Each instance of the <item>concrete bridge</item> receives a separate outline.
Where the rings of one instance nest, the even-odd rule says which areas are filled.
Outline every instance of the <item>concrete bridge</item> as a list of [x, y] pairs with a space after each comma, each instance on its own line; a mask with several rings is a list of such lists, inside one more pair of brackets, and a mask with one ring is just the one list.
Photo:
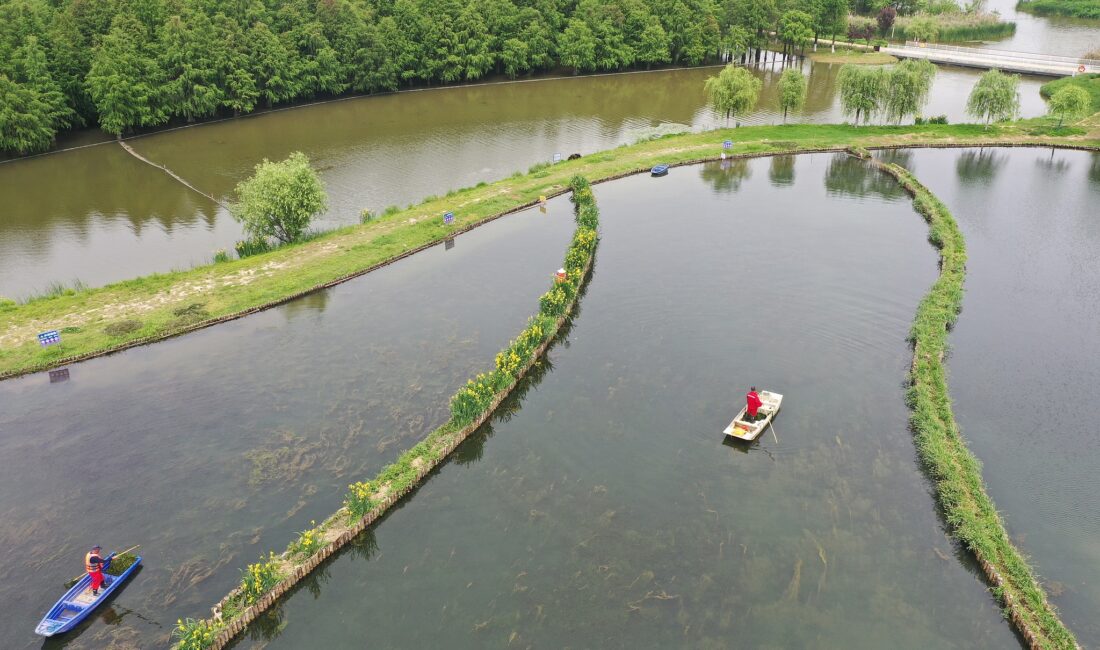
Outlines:
[[899, 58], [913, 58], [926, 59], [934, 63], [988, 69], [996, 68], [1004, 72], [1009, 72], [1060, 77], [1073, 75], [1084, 72], [1089, 73], [1100, 73], [1100, 60], [1050, 55], [934, 44], [925, 44], [909, 41], [903, 46], [884, 46], [880, 50]]

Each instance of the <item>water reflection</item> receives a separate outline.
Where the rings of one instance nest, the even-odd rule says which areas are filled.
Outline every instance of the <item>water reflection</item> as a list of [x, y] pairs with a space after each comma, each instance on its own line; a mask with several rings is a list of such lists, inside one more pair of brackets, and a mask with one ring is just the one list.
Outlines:
[[769, 169], [769, 179], [772, 185], [776, 187], [782, 187], [792, 185], [795, 179], [795, 161], [793, 156], [773, 156]]
[[888, 200], [898, 200], [904, 196], [904, 192], [893, 177], [881, 172], [867, 173], [865, 164], [861, 160], [845, 153], [839, 153], [831, 156], [825, 175], [825, 186], [829, 194], [861, 198], [876, 196]]
[[319, 315], [323, 313], [327, 307], [332, 294], [332, 288], [328, 288], [313, 292], [287, 303], [284, 307], [283, 312], [288, 321], [297, 317], [309, 314]]
[[709, 184], [715, 193], [733, 193], [738, 191], [744, 181], [751, 177], [752, 168], [748, 159], [738, 158], [706, 163], [702, 165], [699, 174], [702, 179]]
[[1100, 185], [1100, 153], [1092, 153], [1092, 160], [1088, 170], [1088, 177], [1092, 183]]
[[959, 152], [955, 166], [956, 175], [962, 184], [982, 186], [988, 184], [1006, 161], [1006, 155], [994, 148], [985, 148], [983, 149], [969, 149]]

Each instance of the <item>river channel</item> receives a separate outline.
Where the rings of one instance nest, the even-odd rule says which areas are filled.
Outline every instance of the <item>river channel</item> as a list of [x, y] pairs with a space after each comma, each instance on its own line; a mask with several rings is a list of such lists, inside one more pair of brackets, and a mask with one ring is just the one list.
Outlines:
[[[357, 222], [361, 211], [417, 202], [429, 195], [502, 178], [558, 154], [589, 153], [638, 140], [662, 129], [705, 129], [722, 124], [705, 105], [703, 80], [716, 71], [710, 68], [454, 87], [359, 98], [291, 109], [152, 135], [130, 141], [141, 154], [178, 172], [203, 191], [224, 201], [262, 158], [279, 159], [298, 149], [308, 154], [328, 187], [331, 209], [316, 225], [323, 228]], [[0, 295], [20, 299], [41, 291], [53, 282], [97, 286], [131, 277], [207, 263], [219, 247], [231, 250], [241, 231], [223, 208], [132, 157], [115, 144], [110, 143], [0, 165]], [[834, 89], [838, 65], [805, 63], [810, 85], [805, 112], [789, 120], [834, 123], [843, 121]], [[938, 73], [926, 115], [947, 114], [952, 122], [965, 121], [964, 105], [978, 71], [942, 67]], [[748, 124], [779, 123], [775, 86], [779, 67], [756, 68], [765, 83], [758, 110], [742, 121]], [[1037, 90], [1042, 78], [1024, 78], [1020, 88], [1025, 118], [1046, 111]]]
[[[965, 555], [948, 540], [912, 448], [902, 381], [910, 359], [905, 337], [917, 303], [936, 276], [935, 253], [926, 242], [926, 227], [893, 181], [844, 156], [812, 155], [677, 168], [665, 179], [637, 177], [597, 186], [603, 233], [593, 277], [567, 339], [550, 352], [551, 371], [532, 387], [520, 405], [457, 451], [459, 462], [450, 462], [351, 551], [340, 555], [247, 633], [237, 648], [362, 647], [483, 647], [1006, 648], [1019, 644]], [[721, 429], [738, 409], [751, 382], [788, 395], [773, 431], [755, 446], [724, 445]]]
[[1100, 450], [1095, 443], [1100, 410], [1096, 397], [1100, 374], [1100, 154], [1042, 149], [922, 150], [895, 153], [952, 210], [964, 233], [969, 255], [963, 312], [951, 336], [950, 389], [960, 427], [984, 467], [984, 478], [1014, 540], [1030, 558], [1067, 623], [1086, 647], [1100, 646], [1100, 511], [1095, 498], [1100, 489]]

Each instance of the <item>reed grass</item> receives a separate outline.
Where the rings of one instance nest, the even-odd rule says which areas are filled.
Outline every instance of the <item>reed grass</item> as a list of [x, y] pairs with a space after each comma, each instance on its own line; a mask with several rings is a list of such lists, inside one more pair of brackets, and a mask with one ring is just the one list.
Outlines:
[[1023, 0], [1017, 3], [1016, 9], [1042, 16], [1057, 15], [1096, 20], [1100, 20], [1100, 3], [1095, 0]]
[[917, 18], [931, 19], [938, 29], [936, 40], [951, 42], [1000, 39], [1013, 35], [1016, 29], [1016, 23], [1003, 21], [999, 15], [988, 13], [973, 13], [952, 12], [933, 15], [925, 14], [899, 17], [893, 27], [892, 38], [904, 40], [909, 38], [908, 27]]

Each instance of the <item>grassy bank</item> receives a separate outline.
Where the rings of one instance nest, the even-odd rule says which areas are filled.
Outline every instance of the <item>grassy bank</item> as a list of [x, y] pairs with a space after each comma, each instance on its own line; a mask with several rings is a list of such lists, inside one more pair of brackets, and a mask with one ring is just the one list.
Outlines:
[[451, 419], [370, 479], [350, 485], [342, 508], [318, 525], [300, 533], [279, 556], [273, 553], [242, 570], [242, 583], [215, 606], [213, 618], [202, 620], [189, 619], [178, 621], [175, 632], [178, 650], [203, 650], [223, 647], [297, 582], [370, 525], [439, 465], [457, 446], [486, 421], [545, 352], [573, 311], [591, 267], [598, 241], [598, 208], [586, 178], [577, 175], [568, 182], [575, 206], [576, 229], [564, 260], [565, 278], [556, 278], [551, 288], [540, 298], [538, 311], [518, 337], [496, 356], [494, 369], [472, 379], [450, 399]]
[[[243, 259], [126, 281], [99, 288], [68, 292], [24, 304], [0, 302], [0, 378], [45, 369], [173, 336], [285, 302], [293, 297], [349, 279], [521, 207], [534, 204], [540, 196], [564, 192], [570, 177], [580, 173], [596, 181], [651, 166], [658, 162], [677, 163], [718, 156], [723, 139], [733, 140], [733, 155], [877, 146], [975, 143], [1100, 144], [1100, 127], [1091, 133], [1069, 128], [1051, 136], [1049, 127], [1020, 123], [983, 128], [979, 125], [920, 125], [894, 126], [800, 125], [749, 127], [670, 136], [539, 168], [495, 182], [451, 193], [358, 226], [332, 231], [307, 242]], [[62, 345], [43, 348], [37, 344], [36, 333], [55, 329], [62, 332]], [[451, 209], [456, 216], [454, 225], [444, 225], [441, 215]]]
[[1055, 15], [1100, 20], [1100, 0], [1023, 0], [1016, 5], [1016, 9], [1042, 16]]
[[1061, 622], [1023, 556], [1010, 540], [995, 506], [985, 490], [979, 462], [967, 448], [953, 415], [944, 364], [948, 332], [961, 310], [966, 260], [965, 243], [956, 223], [944, 205], [906, 170], [896, 165], [877, 164], [880, 168], [894, 176], [913, 197], [913, 205], [929, 224], [929, 240], [939, 250], [941, 262], [940, 276], [920, 304], [910, 333], [913, 355], [907, 399], [911, 410], [911, 424], [920, 456], [931, 479], [953, 535], [975, 554], [1009, 617], [1031, 648], [1073, 649], [1078, 647], [1073, 635]]
[[807, 55], [813, 62], [833, 64], [849, 64], [880, 65], [896, 63], [898, 59], [891, 55], [882, 52], [868, 51], [859, 51], [838, 46], [836, 53], [825, 50], [811, 53]]
[[1089, 93], [1093, 112], [1100, 112], [1100, 74], [1093, 73], [1091, 74], [1081, 74], [1070, 77], [1065, 77], [1043, 84], [1040, 88], [1040, 93], [1043, 98], [1049, 100], [1052, 95], [1063, 87], [1071, 85], [1081, 87]]

